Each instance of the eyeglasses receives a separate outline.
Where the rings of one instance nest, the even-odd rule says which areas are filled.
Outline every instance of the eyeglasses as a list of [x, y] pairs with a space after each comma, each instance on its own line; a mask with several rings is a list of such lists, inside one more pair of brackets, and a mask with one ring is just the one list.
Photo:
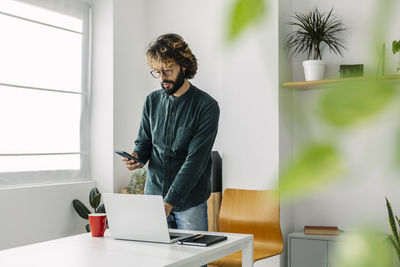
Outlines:
[[150, 72], [153, 77], [157, 79], [161, 77], [161, 72], [166, 76], [171, 76], [173, 74], [173, 70], [172, 69], [169, 69], [165, 70], [157, 71], [159, 70], [153, 70]]

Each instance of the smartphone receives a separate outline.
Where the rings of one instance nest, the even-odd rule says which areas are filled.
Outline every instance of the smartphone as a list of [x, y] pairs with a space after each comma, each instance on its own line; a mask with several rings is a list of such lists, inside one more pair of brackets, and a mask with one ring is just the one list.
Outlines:
[[130, 154], [124, 151], [120, 150], [115, 150], [115, 153], [119, 154], [121, 156], [130, 159], [128, 160], [132, 160], [135, 162], [133, 163], [139, 162], [140, 164], [140, 161], [136, 158]]

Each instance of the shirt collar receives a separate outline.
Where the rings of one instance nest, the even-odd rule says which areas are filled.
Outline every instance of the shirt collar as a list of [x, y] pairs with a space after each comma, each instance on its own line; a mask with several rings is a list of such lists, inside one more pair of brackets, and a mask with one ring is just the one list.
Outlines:
[[190, 82], [190, 86], [188, 90], [182, 95], [178, 97], [172, 96], [174, 95], [170, 95], [169, 94], [168, 99], [175, 102], [182, 101], [187, 98], [193, 93], [194, 89], [193, 90], [193, 86]]

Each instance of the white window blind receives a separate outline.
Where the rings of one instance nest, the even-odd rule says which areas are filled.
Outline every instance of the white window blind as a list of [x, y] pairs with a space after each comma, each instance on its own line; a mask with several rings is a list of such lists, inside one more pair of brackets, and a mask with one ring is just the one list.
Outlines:
[[90, 89], [89, 76], [90, 6], [87, 2], [79, 0], [0, 0], [0, 7], [0, 183], [0, 187], [13, 185], [88, 179], [89, 175], [89, 109]]

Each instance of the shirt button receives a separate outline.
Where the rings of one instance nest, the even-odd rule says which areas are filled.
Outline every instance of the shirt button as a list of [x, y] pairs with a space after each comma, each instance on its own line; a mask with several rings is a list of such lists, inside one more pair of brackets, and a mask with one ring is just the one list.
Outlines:
[[174, 116], [175, 113], [173, 112], [172, 111], [171, 116]]
[[168, 162], [168, 159], [165, 159], [165, 162]]

